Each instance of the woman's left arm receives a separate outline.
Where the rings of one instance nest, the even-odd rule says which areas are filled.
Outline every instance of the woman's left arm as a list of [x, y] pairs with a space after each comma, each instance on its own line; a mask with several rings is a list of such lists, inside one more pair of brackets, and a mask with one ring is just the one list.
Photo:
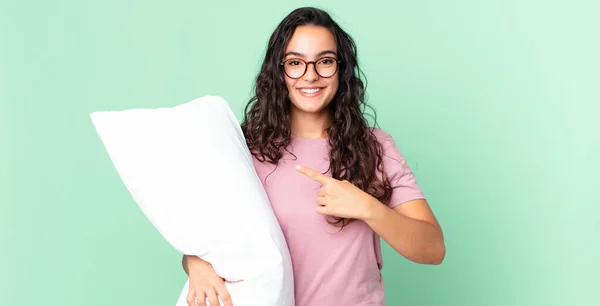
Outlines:
[[445, 256], [445, 245], [443, 235], [439, 224], [425, 199], [418, 199], [406, 201], [401, 204], [391, 208], [347, 181], [340, 181], [324, 175], [315, 170], [302, 166], [297, 166], [298, 171], [322, 185], [317, 194], [316, 203], [316, 211], [321, 214], [338, 217], [358, 219], [365, 222], [385, 241], [394, 249], [403, 256], [412, 261], [425, 264], [440, 264]]
[[365, 222], [385, 241], [395, 250], [400, 254], [410, 260], [418, 263], [438, 265], [442, 263], [446, 253], [444, 239], [441, 228], [430, 207], [425, 199], [412, 200], [401, 204], [391, 208], [383, 204], [376, 199], [368, 196], [365, 204], [366, 208], [361, 219]]

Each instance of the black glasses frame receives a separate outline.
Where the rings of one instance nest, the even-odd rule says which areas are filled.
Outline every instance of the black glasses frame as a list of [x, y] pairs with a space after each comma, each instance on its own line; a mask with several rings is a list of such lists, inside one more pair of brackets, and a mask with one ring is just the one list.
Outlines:
[[[285, 75], [292, 79], [298, 79], [302, 77], [306, 74], [309, 65], [312, 64], [315, 69], [315, 71], [320, 77], [325, 78], [330, 78], [332, 77], [338, 72], [341, 61], [333, 57], [323, 57], [313, 61], [306, 61], [302, 59], [296, 58], [289, 59], [284, 61], [280, 62], [280, 66], [281, 66]], [[301, 61], [305, 63], [305, 70], [300, 76], [296, 77], [292, 77], [288, 74], [287, 73], [284, 64], [289, 61]], [[316, 64], [316, 62], [323, 60], [323, 59], [327, 59], [335, 61], [335, 65], [336, 69], [331, 75], [326, 77], [321, 75], [318, 70]]]

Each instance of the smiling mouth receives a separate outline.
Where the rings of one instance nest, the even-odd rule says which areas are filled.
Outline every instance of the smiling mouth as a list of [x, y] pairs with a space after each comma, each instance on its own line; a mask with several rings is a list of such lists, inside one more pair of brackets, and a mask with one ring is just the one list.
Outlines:
[[318, 92], [322, 90], [322, 88], [315, 88], [307, 89], [303, 88], [299, 90], [302, 92], [309, 93], [314, 93]]
[[320, 88], [300, 88], [298, 89], [300, 93], [304, 96], [309, 97], [315, 96], [321, 93], [323, 89], [323, 88], [318, 87]]

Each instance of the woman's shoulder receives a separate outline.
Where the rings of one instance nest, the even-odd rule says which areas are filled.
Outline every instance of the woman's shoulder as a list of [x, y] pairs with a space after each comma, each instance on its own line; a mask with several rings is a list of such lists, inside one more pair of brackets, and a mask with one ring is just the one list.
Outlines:
[[388, 141], [392, 140], [392, 135], [386, 131], [380, 128], [376, 127], [370, 127], [370, 129], [373, 134], [380, 143], [383, 144]]
[[391, 133], [387, 131], [377, 127], [371, 127], [371, 130], [377, 141], [381, 146], [384, 156], [391, 157], [397, 159], [403, 159], [402, 153], [400, 152], [400, 148], [398, 144]]

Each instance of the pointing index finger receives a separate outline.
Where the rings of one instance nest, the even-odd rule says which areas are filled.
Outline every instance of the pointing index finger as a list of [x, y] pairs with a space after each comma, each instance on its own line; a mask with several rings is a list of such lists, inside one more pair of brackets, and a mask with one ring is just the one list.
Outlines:
[[301, 165], [297, 165], [296, 168], [299, 172], [318, 182], [322, 184], [325, 184], [328, 180], [329, 178], [317, 171], [307, 167]]

